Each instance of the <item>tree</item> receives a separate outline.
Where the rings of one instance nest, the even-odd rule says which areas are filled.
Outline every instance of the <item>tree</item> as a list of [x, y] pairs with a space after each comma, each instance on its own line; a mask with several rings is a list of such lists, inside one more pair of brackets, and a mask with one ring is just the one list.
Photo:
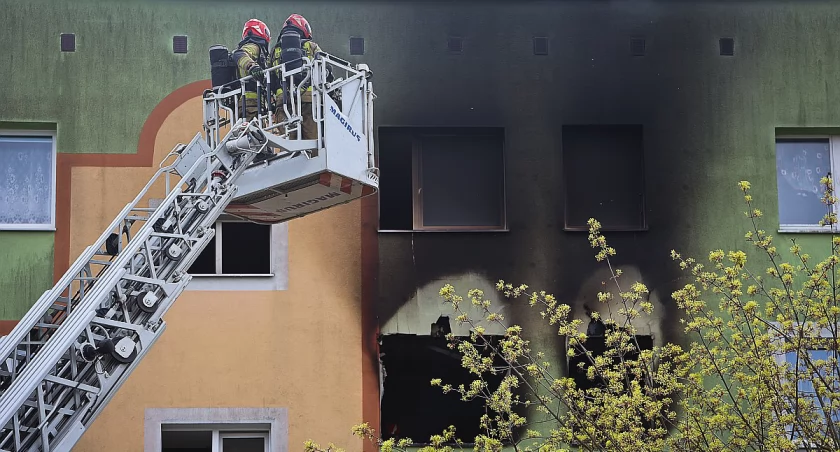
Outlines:
[[[653, 312], [646, 287], [639, 282], [622, 285], [622, 272], [610, 260], [617, 254], [600, 232], [600, 224], [591, 218], [589, 240], [598, 260], [609, 268], [608, 290], [598, 293], [599, 301], [618, 308], [603, 319], [595, 311], [585, 333], [582, 320], [570, 318], [571, 308], [550, 294], [500, 281], [496, 289], [509, 300], [527, 300], [558, 333], [567, 338], [569, 356], [576, 358], [588, 381], [581, 386], [548, 363], [543, 352], [533, 352], [521, 326], [508, 324], [481, 290], [469, 290], [465, 299], [449, 284], [440, 290], [441, 299], [452, 308], [459, 323], [469, 325], [471, 333], [468, 338], [449, 335], [449, 347], [460, 351], [463, 366], [476, 378], [470, 385], [454, 387], [438, 379], [429, 382], [447, 393], [457, 393], [464, 400], [483, 398], [487, 412], [480, 420], [483, 433], [474, 439], [475, 450], [497, 451], [507, 446], [519, 451], [563, 451], [575, 446], [587, 451], [791, 451], [807, 445], [815, 450], [840, 450], [840, 368], [838, 364], [838, 342], [840, 237], [836, 236], [837, 218], [831, 207], [837, 202], [830, 177], [822, 180], [828, 213], [821, 223], [831, 232], [830, 253], [816, 264], [794, 239], [785, 258], [774, 245], [773, 237], [760, 228], [761, 210], [754, 208], [749, 182], [740, 181], [750, 226], [745, 239], [765, 263], [755, 265], [743, 250], [709, 252], [709, 267], [672, 250], [671, 257], [694, 281], [671, 294], [682, 313], [688, 347], [671, 343], [645, 348], [638, 341], [635, 321]], [[404, 450], [413, 442], [409, 439], [382, 441], [368, 424], [362, 424], [352, 429], [357, 436], [377, 442], [383, 451]], [[423, 452], [464, 449], [452, 427], [433, 438]], [[484, 336], [488, 322], [505, 326], [504, 340], [495, 345]], [[483, 318], [471, 318], [463, 308], [465, 302], [480, 308]], [[325, 449], [310, 441], [306, 445], [307, 452], [337, 450], [332, 444]], [[488, 375], [505, 375], [499, 387], [489, 386]]]

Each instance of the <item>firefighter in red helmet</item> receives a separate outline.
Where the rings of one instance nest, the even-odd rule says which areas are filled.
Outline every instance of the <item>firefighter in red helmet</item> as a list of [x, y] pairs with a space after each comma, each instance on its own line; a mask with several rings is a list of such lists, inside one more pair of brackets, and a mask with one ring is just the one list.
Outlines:
[[[250, 19], [244, 24], [241, 41], [239, 42], [237, 50], [233, 52], [232, 57], [237, 66], [237, 77], [241, 78], [250, 75], [262, 81], [262, 72], [267, 67], [266, 63], [269, 57], [268, 48], [271, 38], [270, 30], [265, 23], [257, 19]], [[245, 93], [246, 119], [249, 121], [257, 115], [257, 102], [256, 81], [250, 80], [245, 83]]]
[[[280, 38], [283, 34], [291, 31], [296, 33], [300, 36], [302, 55], [312, 60], [320, 49], [319, 45], [312, 40], [312, 30], [310, 25], [304, 17], [298, 14], [292, 14], [285, 21], [272, 50], [271, 56], [270, 67], [281, 65], [281, 58], [283, 51]], [[317, 127], [313, 119], [312, 110], [312, 87], [309, 83], [308, 86], [302, 87], [300, 108], [302, 118], [301, 125], [302, 139], [317, 139]], [[283, 107], [283, 86], [278, 82], [278, 87], [274, 90], [275, 98], [275, 121], [280, 122], [285, 120], [286, 116]], [[277, 79], [281, 75], [278, 70]]]

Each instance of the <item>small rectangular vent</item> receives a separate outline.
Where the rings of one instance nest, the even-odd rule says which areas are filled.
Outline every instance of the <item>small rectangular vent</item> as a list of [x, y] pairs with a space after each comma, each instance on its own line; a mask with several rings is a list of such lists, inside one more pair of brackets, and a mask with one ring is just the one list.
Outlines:
[[646, 53], [646, 42], [644, 38], [631, 38], [630, 43], [630, 50], [632, 56], [644, 56]]
[[450, 53], [461, 53], [463, 49], [463, 39], [460, 37], [449, 37], [447, 41], [447, 48]]
[[186, 54], [188, 50], [187, 40], [187, 36], [182, 35], [178, 35], [173, 37], [173, 52], [177, 54]]
[[734, 56], [734, 38], [720, 38], [719, 43], [720, 51], [720, 55], [725, 56]]
[[71, 33], [65, 33], [60, 35], [60, 47], [62, 52], [75, 52], [75, 34]]
[[365, 42], [363, 37], [351, 37], [349, 42], [350, 54], [353, 55], [364, 55], [365, 49]]
[[549, 51], [549, 42], [547, 37], [533, 37], [533, 51], [534, 55], [548, 55]]

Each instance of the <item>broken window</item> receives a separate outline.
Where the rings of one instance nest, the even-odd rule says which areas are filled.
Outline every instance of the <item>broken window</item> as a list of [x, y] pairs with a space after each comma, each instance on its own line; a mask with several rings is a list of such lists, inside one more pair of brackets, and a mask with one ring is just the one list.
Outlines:
[[643, 130], [642, 125], [563, 125], [562, 130], [562, 160], [565, 189], [565, 229], [570, 230], [588, 230], [587, 220], [593, 217], [600, 222], [603, 230], [637, 231], [647, 229], [645, 210], [645, 184]]
[[439, 128], [383, 127], [379, 131], [379, 165], [383, 172], [380, 181], [380, 230], [423, 230], [502, 230], [506, 229], [504, 162], [504, 131], [499, 128]]
[[[573, 379], [577, 388], [585, 391], [594, 388], [606, 388], [605, 381], [596, 375], [592, 380], [587, 377], [587, 369], [592, 366], [591, 361], [602, 355], [607, 351], [606, 337], [607, 329], [612, 329], [599, 320], [591, 319], [587, 329], [587, 339], [584, 344], [585, 349], [591, 353], [591, 359], [582, 353], [576, 345], [576, 354], [568, 359], [568, 374]], [[649, 335], [634, 335], [635, 340], [638, 345], [638, 349], [625, 353], [623, 357], [625, 361], [635, 361], [639, 359], [640, 355], [638, 350], [651, 350], [653, 346], [653, 337]], [[620, 359], [617, 355], [612, 362], [617, 365], [620, 363]], [[653, 427], [649, 422], [643, 422], [646, 428]], [[644, 388], [644, 380], [639, 383]], [[631, 374], [630, 378], [635, 378]]]
[[218, 221], [215, 225], [215, 235], [191, 266], [188, 272], [194, 276], [199, 275], [271, 275], [273, 271], [271, 263], [271, 226], [242, 221]]
[[[465, 443], [473, 443], [475, 436], [480, 435], [480, 417], [486, 413], [484, 398], [466, 402], [455, 390], [445, 395], [440, 387], [430, 385], [431, 379], [441, 379], [443, 384], [449, 384], [456, 388], [461, 384], [467, 386], [477, 378], [461, 365], [461, 353], [447, 347], [448, 341], [444, 336], [450, 332], [448, 322], [439, 322], [432, 325], [433, 335], [393, 334], [381, 336], [380, 357], [384, 378], [381, 403], [381, 430], [384, 438], [411, 438], [415, 445], [427, 444], [431, 436], [440, 434], [451, 425], [455, 427], [456, 437]], [[484, 375], [490, 391], [496, 390], [505, 374], [501, 372], [496, 375]], [[485, 336], [492, 343], [498, 344], [503, 336]], [[497, 358], [499, 367], [505, 363]]]

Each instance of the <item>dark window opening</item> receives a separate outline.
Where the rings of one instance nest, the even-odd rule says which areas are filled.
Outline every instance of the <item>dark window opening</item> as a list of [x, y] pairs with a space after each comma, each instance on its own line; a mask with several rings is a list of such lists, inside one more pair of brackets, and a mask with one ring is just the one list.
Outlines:
[[350, 54], [353, 55], [364, 55], [365, 47], [365, 42], [364, 38], [360, 37], [351, 37], [349, 42]]
[[500, 230], [505, 228], [504, 135], [502, 128], [386, 128], [379, 130], [379, 162], [382, 173], [380, 181], [380, 230]]
[[222, 274], [266, 274], [271, 273], [270, 258], [270, 226], [247, 222], [223, 222], [222, 227]]
[[212, 445], [212, 431], [167, 431], [165, 430], [161, 432], [161, 452], [210, 452], [213, 450]]
[[182, 36], [173, 36], [173, 52], [177, 54], [186, 54], [188, 50], [187, 41], [187, 36], [180, 35]]
[[60, 46], [62, 52], [75, 52], [75, 34], [71, 33], [60, 34]]
[[[216, 223], [216, 234], [190, 267], [188, 273], [196, 275], [212, 275], [217, 274], [232, 275], [266, 275], [272, 273], [271, 264], [271, 226], [247, 222], [225, 222]], [[221, 247], [216, 243], [221, 240]]]
[[562, 129], [562, 155], [565, 191], [565, 230], [588, 230], [587, 222], [590, 217], [599, 221], [604, 231], [638, 231], [647, 229], [645, 210], [645, 179], [643, 151], [643, 129], [641, 125], [564, 125]]
[[[568, 374], [573, 380], [577, 388], [585, 391], [590, 389], [606, 387], [606, 382], [597, 376], [590, 380], [587, 376], [587, 370], [591, 365], [591, 360], [603, 355], [607, 349], [605, 333], [608, 327], [602, 322], [590, 321], [587, 333], [587, 339], [584, 345], [587, 351], [591, 352], [592, 358], [588, 357], [576, 349], [575, 355], [568, 359]], [[635, 340], [638, 344], [638, 348], [622, 355], [625, 361], [635, 361], [639, 359], [640, 355], [639, 351], [653, 350], [653, 337], [649, 335], [634, 335]], [[642, 420], [643, 427], [648, 429], [653, 427], [653, 422]], [[613, 364], [619, 365], [620, 359], [617, 355], [613, 360]], [[640, 383], [642, 389], [646, 386], [643, 379]], [[624, 389], [629, 389], [626, 385]]]
[[[430, 436], [440, 434], [451, 425], [455, 427], [456, 437], [465, 443], [473, 443], [476, 436], [481, 434], [480, 417], [486, 413], [484, 399], [475, 399], [469, 402], [463, 401], [455, 390], [445, 395], [441, 388], [430, 384], [432, 379], [441, 379], [443, 384], [449, 384], [456, 388], [462, 383], [466, 388], [477, 378], [461, 365], [461, 353], [447, 347], [448, 341], [438, 333], [437, 337], [400, 334], [381, 336], [380, 357], [385, 373], [383, 387], [381, 411], [381, 430], [384, 438], [411, 438], [415, 445], [428, 444]], [[504, 377], [501, 372], [497, 375], [484, 375], [490, 391], [496, 390]], [[497, 346], [503, 336], [488, 336], [489, 340]], [[503, 365], [501, 358], [497, 358], [497, 365]]]
[[533, 37], [533, 49], [534, 55], [548, 55], [549, 51], [549, 42], [547, 37]]
[[198, 274], [216, 274], [216, 236], [214, 235], [193, 263], [188, 269], [188, 273], [195, 275]]

